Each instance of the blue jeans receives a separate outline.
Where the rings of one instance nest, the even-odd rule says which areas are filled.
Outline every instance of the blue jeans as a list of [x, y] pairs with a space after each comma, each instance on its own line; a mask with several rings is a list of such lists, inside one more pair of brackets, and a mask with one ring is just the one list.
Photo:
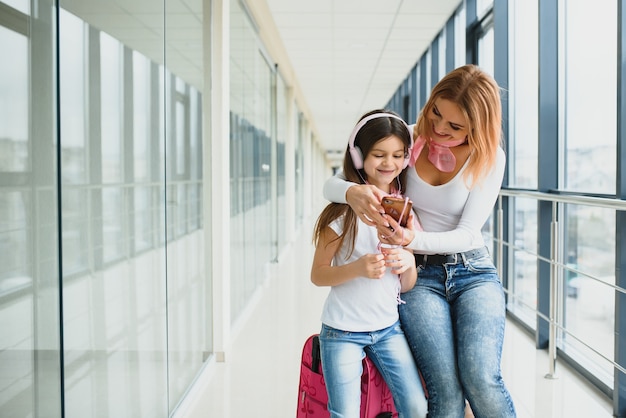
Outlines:
[[362, 361], [366, 354], [374, 363], [391, 391], [399, 417], [410, 418], [426, 417], [427, 403], [417, 369], [399, 321], [393, 325], [380, 331], [366, 332], [351, 332], [339, 330], [323, 325], [320, 334], [320, 342], [322, 366], [329, 398], [328, 407], [331, 418], [360, 418]]
[[505, 324], [505, 307], [504, 294], [497, 272], [489, 255], [485, 254], [471, 258], [463, 257], [458, 264], [430, 265], [418, 266], [418, 278], [416, 287], [401, 296], [407, 303], [399, 307], [401, 323], [417, 364], [424, 378], [429, 396], [429, 418], [463, 418], [466, 397], [476, 418], [504, 418], [516, 416], [514, 405], [502, 379], [500, 366]]

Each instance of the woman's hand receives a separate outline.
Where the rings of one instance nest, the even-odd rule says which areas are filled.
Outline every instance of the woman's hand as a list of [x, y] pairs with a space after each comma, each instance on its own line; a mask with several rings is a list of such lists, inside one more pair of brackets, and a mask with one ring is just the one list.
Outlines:
[[391, 267], [392, 273], [397, 274], [401, 274], [415, 266], [415, 258], [412, 252], [407, 250], [403, 248], [398, 248], [396, 256], [394, 262], [388, 263], [387, 266]]
[[408, 245], [415, 237], [415, 228], [414, 213], [410, 211], [406, 227], [401, 227], [397, 221], [388, 215], [383, 215], [389, 226], [376, 225], [377, 227], [379, 240], [383, 243], [404, 246]]
[[382, 198], [388, 194], [374, 186], [364, 185], [354, 185], [349, 188], [346, 193], [346, 201], [361, 220], [366, 224], [370, 226], [377, 226], [388, 227], [389, 223], [384, 215], [384, 210], [381, 204]]

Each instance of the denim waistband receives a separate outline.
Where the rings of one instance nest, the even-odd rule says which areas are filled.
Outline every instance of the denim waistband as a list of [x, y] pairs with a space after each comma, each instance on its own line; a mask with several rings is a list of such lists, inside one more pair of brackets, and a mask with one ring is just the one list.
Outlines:
[[483, 256], [488, 254], [488, 249], [484, 247], [479, 248], [463, 252], [451, 254], [433, 254], [429, 255], [419, 254], [414, 254], [416, 265], [434, 265], [455, 264], [462, 263], [465, 259]]

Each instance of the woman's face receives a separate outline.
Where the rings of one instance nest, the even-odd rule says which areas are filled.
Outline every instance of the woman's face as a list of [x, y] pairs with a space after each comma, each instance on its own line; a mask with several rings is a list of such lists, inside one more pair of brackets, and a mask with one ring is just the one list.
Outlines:
[[389, 193], [389, 186], [402, 171], [405, 159], [405, 146], [401, 139], [395, 135], [391, 135], [376, 142], [369, 151], [364, 161], [364, 170], [367, 176], [368, 182]]
[[468, 128], [467, 123], [458, 105], [451, 101], [444, 99], [436, 99], [428, 115], [428, 119], [431, 125], [432, 135], [432, 140], [436, 142], [444, 142], [463, 139], [467, 136]]

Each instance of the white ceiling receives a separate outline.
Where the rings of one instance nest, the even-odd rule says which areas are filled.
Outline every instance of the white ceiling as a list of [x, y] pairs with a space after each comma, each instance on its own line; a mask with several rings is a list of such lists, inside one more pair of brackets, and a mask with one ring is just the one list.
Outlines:
[[392, 95], [409, 74], [412, 68], [460, 4], [459, 0], [266, 0], [312, 116], [317, 139], [324, 149], [337, 151], [342, 158], [350, 132], [360, 116], [370, 110], [382, 107], [390, 100]]
[[[266, 10], [270, 17], [263, 20], [263, 25], [276, 24], [273, 30], [282, 43], [308, 110], [311, 124], [316, 139], [323, 149], [331, 151], [329, 157], [342, 158], [348, 137], [354, 125], [364, 112], [384, 106], [459, 5], [462, 0], [238, 0], [253, 11]], [[153, 0], [61, 0], [61, 6], [157, 62], [163, 62], [163, 23], [167, 28], [167, 66], [176, 74], [202, 90], [202, 71], [203, 59], [202, 36], [203, 7], [211, 0], [169, 0], [165, 2]], [[269, 28], [259, 28], [264, 33]]]

